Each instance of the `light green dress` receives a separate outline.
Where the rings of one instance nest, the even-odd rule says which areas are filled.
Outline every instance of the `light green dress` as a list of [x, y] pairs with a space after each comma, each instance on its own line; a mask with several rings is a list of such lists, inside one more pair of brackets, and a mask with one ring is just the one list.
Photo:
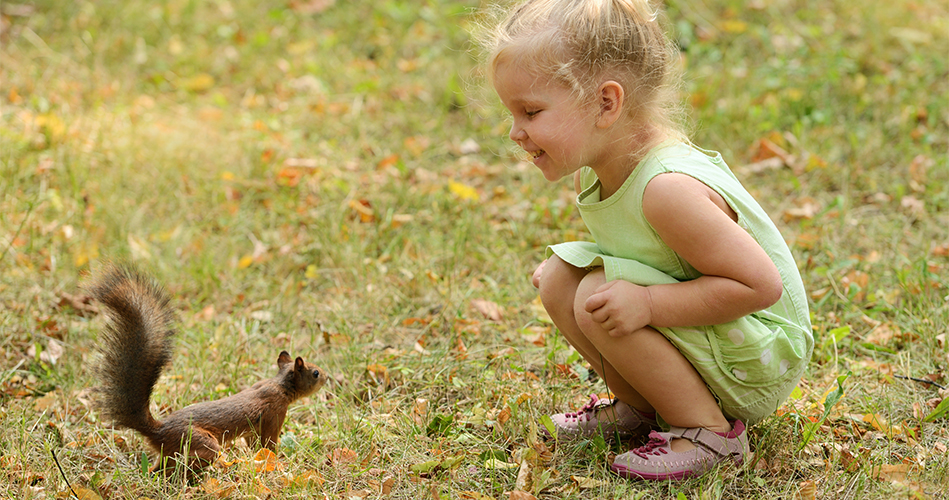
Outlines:
[[580, 214], [596, 242], [568, 242], [550, 246], [546, 254], [554, 254], [573, 266], [584, 268], [603, 267], [607, 281], [620, 279], [644, 286], [673, 283], [695, 279], [702, 275], [662, 241], [645, 218], [642, 208], [642, 195], [649, 181], [661, 173], [676, 172], [691, 176], [718, 192], [738, 215], [738, 224], [754, 238], [777, 266], [785, 288], [780, 301], [767, 309], [725, 324], [685, 328], [654, 327], [674, 344], [694, 366], [717, 398], [726, 416], [752, 424], [773, 413], [785, 400], [798, 382], [811, 356], [813, 340], [803, 282], [788, 246], [769, 217], [731, 172], [718, 153], [705, 152], [686, 144], [676, 142], [663, 144], [650, 152], [615, 194], [604, 200], [600, 200], [600, 184], [591, 168], [581, 169], [581, 192], [576, 199]]

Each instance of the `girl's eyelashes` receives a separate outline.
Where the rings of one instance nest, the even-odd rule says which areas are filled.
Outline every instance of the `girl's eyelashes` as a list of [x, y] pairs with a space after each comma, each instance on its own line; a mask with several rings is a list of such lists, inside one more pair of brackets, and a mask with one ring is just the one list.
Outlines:
[[541, 110], [527, 110], [526, 112], [525, 110], [525, 115], [529, 118], [531, 118], [537, 115]]

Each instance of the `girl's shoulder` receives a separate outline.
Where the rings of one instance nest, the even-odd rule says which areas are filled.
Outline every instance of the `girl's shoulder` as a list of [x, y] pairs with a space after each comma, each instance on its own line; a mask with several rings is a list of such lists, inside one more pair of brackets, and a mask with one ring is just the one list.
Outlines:
[[724, 162], [720, 153], [716, 151], [703, 149], [691, 143], [676, 140], [664, 142], [652, 150], [643, 163], [651, 163], [660, 168], [664, 168], [674, 171], [699, 166], [703, 167], [708, 166], [720, 167]]

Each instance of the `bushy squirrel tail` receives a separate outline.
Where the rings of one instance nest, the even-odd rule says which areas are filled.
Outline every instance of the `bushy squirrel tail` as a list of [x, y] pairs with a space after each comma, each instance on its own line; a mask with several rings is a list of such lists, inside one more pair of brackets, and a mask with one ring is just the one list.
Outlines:
[[150, 440], [161, 426], [151, 413], [149, 406], [151, 393], [164, 368], [171, 363], [175, 316], [170, 304], [170, 297], [160, 284], [129, 266], [109, 263], [85, 287], [88, 293], [103, 306], [103, 311], [107, 316], [107, 322], [98, 339], [99, 358], [94, 370], [101, 384], [97, 391], [97, 405], [106, 419], [111, 419], [116, 426], [136, 430]]

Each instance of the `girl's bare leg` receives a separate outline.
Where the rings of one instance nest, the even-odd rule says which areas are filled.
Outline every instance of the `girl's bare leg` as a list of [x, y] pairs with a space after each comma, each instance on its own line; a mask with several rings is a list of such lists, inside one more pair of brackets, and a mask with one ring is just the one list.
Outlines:
[[548, 259], [540, 278], [539, 289], [542, 302], [549, 315], [564, 337], [586, 360], [607, 384], [609, 388], [618, 399], [643, 412], [651, 412], [655, 411], [652, 405], [644, 398], [624, 379], [581, 330], [576, 320], [575, 307], [577, 290], [581, 282], [589, 271], [567, 264], [554, 255]]
[[[612, 337], [584, 309], [585, 300], [600, 286], [606, 282], [605, 275], [601, 268], [584, 274], [574, 292], [573, 323], [579, 333], [577, 343], [603, 356], [610, 367], [625, 383], [617, 385], [625, 390], [627, 385], [633, 394], [645, 400], [671, 426], [690, 428], [705, 428], [713, 431], [728, 432], [731, 427], [704, 381], [691, 364], [666, 337], [651, 327], [646, 327], [626, 336]], [[678, 451], [694, 447], [687, 440], [674, 440], [673, 449]], [[617, 389], [613, 389], [619, 398], [635, 406], [632, 400], [626, 400]]]

